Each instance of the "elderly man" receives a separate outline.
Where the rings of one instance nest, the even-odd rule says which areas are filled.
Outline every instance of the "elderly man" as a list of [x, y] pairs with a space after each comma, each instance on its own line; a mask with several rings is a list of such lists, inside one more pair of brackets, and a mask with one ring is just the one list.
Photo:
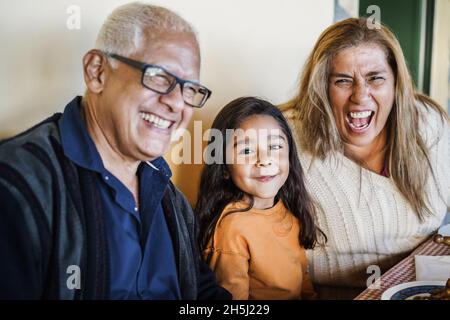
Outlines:
[[195, 33], [187, 22], [167, 9], [133, 2], [118, 8], [109, 16], [99, 33], [95, 49], [88, 52], [83, 58], [84, 78], [87, 88], [84, 98], [77, 97], [66, 106], [63, 114], [56, 114], [25, 132], [0, 144], [0, 298], [101, 299], [229, 299], [229, 293], [217, 285], [211, 272], [200, 260], [196, 244], [196, 226], [192, 210], [185, 198], [170, 181], [171, 171], [161, 156], [167, 150], [174, 130], [186, 128], [195, 107], [203, 107], [211, 92], [199, 83], [200, 53]]

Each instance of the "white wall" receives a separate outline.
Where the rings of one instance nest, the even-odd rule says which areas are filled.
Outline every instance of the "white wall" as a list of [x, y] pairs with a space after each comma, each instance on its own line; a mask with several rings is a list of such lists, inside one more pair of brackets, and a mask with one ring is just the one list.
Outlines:
[[[294, 94], [299, 72], [317, 37], [333, 20], [334, 0], [311, 1], [307, 0], [160, 0], [150, 2], [173, 9], [193, 24], [199, 33], [202, 56], [202, 82], [213, 91], [213, 95], [204, 109], [195, 112], [194, 120], [203, 120], [203, 130], [208, 129], [215, 115], [226, 103], [239, 96], [246, 95], [258, 95], [278, 104], [287, 100]], [[93, 47], [98, 30], [106, 17], [115, 7], [129, 1], [107, 0], [98, 1], [78, 0], [25, 0], [7, 1], [1, 0], [0, 5], [0, 136], [13, 134], [23, 130], [54, 112], [62, 111], [64, 106], [76, 95], [81, 95], [84, 91], [81, 64], [82, 55]], [[184, 191], [192, 202], [195, 198], [201, 167], [197, 165], [172, 166], [175, 183]], [[72, 4], [81, 8], [81, 30], [69, 30], [65, 25], [70, 15], [66, 11]]]

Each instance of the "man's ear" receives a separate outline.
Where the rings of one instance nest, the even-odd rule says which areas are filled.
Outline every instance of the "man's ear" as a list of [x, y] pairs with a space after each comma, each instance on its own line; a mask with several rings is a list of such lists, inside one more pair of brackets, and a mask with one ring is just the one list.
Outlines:
[[101, 93], [103, 90], [106, 76], [105, 73], [107, 66], [107, 59], [102, 53], [97, 50], [91, 50], [84, 55], [83, 60], [84, 79], [88, 90], [94, 93]]

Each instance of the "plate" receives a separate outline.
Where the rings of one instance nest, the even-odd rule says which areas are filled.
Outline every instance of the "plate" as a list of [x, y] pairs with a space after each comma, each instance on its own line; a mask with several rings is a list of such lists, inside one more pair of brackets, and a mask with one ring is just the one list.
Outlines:
[[416, 297], [426, 297], [435, 291], [445, 288], [445, 281], [415, 281], [397, 285], [388, 289], [384, 291], [381, 297], [381, 300], [412, 300]]

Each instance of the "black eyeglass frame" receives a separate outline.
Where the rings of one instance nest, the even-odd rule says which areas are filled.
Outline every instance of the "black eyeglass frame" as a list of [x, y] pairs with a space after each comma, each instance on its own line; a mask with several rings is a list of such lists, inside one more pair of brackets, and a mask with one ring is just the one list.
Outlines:
[[[144, 87], [157, 93], [165, 95], [171, 92], [177, 85], [179, 82], [184, 102], [188, 105], [192, 107], [198, 108], [202, 108], [210, 97], [212, 93], [212, 91], [196, 82], [182, 79], [178, 77], [164, 68], [158, 65], [153, 64], [149, 64], [128, 58], [117, 54], [111, 53], [105, 53], [107, 56], [120, 61], [130, 66], [142, 71], [141, 79], [141, 83]], [[174, 78], [175, 80], [169, 87], [166, 91], [159, 91], [151, 88], [144, 84], [145, 70], [150, 67], [162, 69], [166, 73]], [[185, 83], [191, 83], [206, 91], [203, 99], [199, 105], [193, 105], [185, 101], [183, 94], [184, 86]]]

